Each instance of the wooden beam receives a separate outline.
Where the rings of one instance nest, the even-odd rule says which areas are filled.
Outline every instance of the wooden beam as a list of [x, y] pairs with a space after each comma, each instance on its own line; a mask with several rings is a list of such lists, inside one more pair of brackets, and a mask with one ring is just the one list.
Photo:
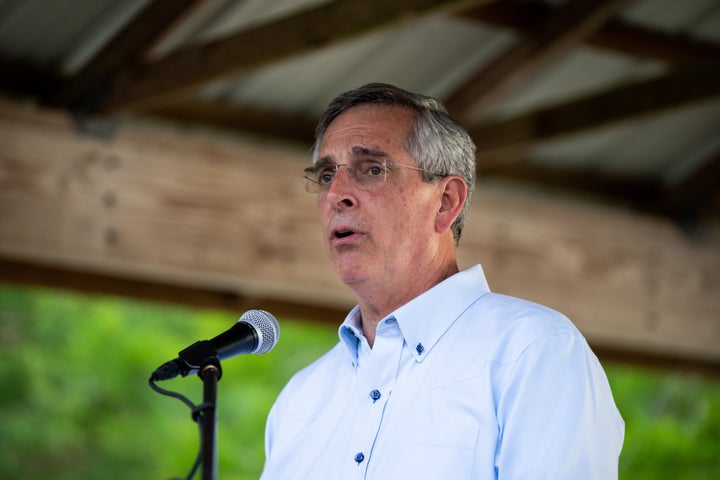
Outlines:
[[65, 82], [49, 99], [50, 104], [72, 109], [91, 112], [97, 109], [97, 105], [107, 94], [113, 78], [122, 72], [135, 68], [156, 42], [163, 37], [178, 20], [186, 16], [200, 4], [203, 0], [175, 0], [171, 2], [159, 0], [153, 0], [144, 9], [96, 54], [84, 68]]
[[665, 214], [659, 210], [650, 208], [648, 199], [656, 199], [662, 188], [657, 181], [623, 177], [591, 172], [579, 169], [553, 167], [529, 162], [516, 161], [494, 165], [482, 163], [478, 165], [477, 172], [478, 179], [498, 179], [517, 181], [553, 192], [558, 193], [578, 195], [584, 197], [592, 197], [617, 207], [626, 207], [656, 214]]
[[[313, 197], [303, 192], [299, 172], [307, 159], [305, 150], [149, 126], [123, 126], [111, 140], [82, 137], [67, 116], [0, 102], [0, 280], [78, 284], [103, 291], [122, 290], [131, 295], [136, 281], [138, 294], [180, 301], [190, 296], [211, 304], [225, 295], [229, 307], [248, 308], [254, 302], [280, 309], [293, 317], [337, 322], [354, 301], [345, 286], [336, 279], [324, 252]], [[599, 205], [548, 198], [529, 192], [500, 190], [481, 184], [475, 195], [458, 253], [461, 267], [482, 263], [493, 290], [533, 300], [567, 313], [598, 350], [634, 358], [673, 361], [716, 372], [720, 369], [720, 268], [720, 227], [693, 242], [669, 222]]]
[[264, 136], [283, 141], [293, 141], [305, 144], [313, 142], [316, 120], [304, 114], [294, 114], [245, 105], [232, 105], [202, 100], [187, 100], [179, 103], [144, 112], [151, 116], [189, 124], [210, 126], [227, 130]]
[[[281, 298], [245, 297], [232, 290], [224, 292], [220, 289], [184, 285], [176, 283], [151, 281], [142, 277], [133, 278], [41, 264], [0, 257], [0, 283], [73, 291], [91, 295], [105, 295], [120, 296], [131, 299], [182, 305], [194, 308], [220, 309], [237, 314], [253, 309], [261, 309], [271, 312], [281, 320], [287, 318], [335, 325], [348, 313], [346, 308], [289, 301]], [[605, 344], [592, 343], [593, 350], [600, 360], [639, 365], [664, 370], [675, 370], [714, 376], [720, 376], [720, 365], [716, 362], [698, 362], [683, 355], [674, 355], [668, 352], [642, 351]]]
[[714, 156], [706, 161], [692, 174], [673, 185], [659, 192], [648, 201], [646, 206], [649, 210], [658, 212], [676, 219], [683, 225], [692, 228], [698, 223], [702, 223], [710, 216], [716, 216], [720, 211], [720, 150]]
[[253, 309], [262, 309], [270, 312], [279, 317], [296, 318], [321, 322], [334, 322], [346, 315], [348, 311], [343, 308], [286, 299], [278, 297], [249, 296], [234, 290], [223, 291], [221, 288], [175, 282], [170, 279], [154, 280], [141, 275], [135, 276], [101, 272], [64, 266], [55, 266], [51, 263], [37, 263], [9, 258], [5, 258], [0, 255], [0, 282], [76, 291], [88, 294], [121, 296], [133, 299], [182, 305], [197, 308], [221, 309], [238, 313]]
[[36, 98], [40, 95], [43, 95], [56, 89], [62, 83], [62, 76], [59, 72], [38, 67], [27, 62], [0, 56], [0, 87], [0, 91], [6, 92], [7, 96]]
[[[219, 136], [214, 141], [180, 130], [171, 133], [149, 129], [120, 129], [112, 139], [84, 138], [68, 116], [39, 114], [23, 108], [8, 109], [0, 106], [0, 223], [0, 236], [8, 235], [1, 243], [17, 257], [72, 269], [166, 282], [188, 283], [187, 273], [194, 271], [190, 285], [240, 292], [243, 297], [279, 295], [313, 301], [306, 287], [325, 290], [335, 283], [323, 250], [312, 197], [304, 192], [301, 180], [304, 156], [295, 150], [273, 149], [262, 143], [237, 146]], [[334, 302], [348, 303], [349, 293], [334, 294]], [[307, 261], [318, 266], [303, 273]], [[31, 243], [17, 242], [20, 237], [32, 238]], [[318, 238], [308, 247], [307, 238]], [[25, 214], [15, 208], [22, 204]], [[39, 132], [45, 141], [37, 142]], [[292, 266], [302, 260], [303, 267]]]
[[497, 122], [481, 124], [469, 130], [476, 144], [480, 156], [502, 149], [516, 149], [526, 147], [533, 143], [544, 141], [625, 121], [633, 120], [717, 97], [720, 93], [720, 63], [708, 62], [679, 68], [663, 76], [630, 84], [574, 100], [565, 104], [548, 107]]
[[[720, 49], [718, 45], [685, 35], [676, 35], [631, 24], [616, 18], [609, 21], [596, 32], [585, 39], [587, 45], [642, 59], [654, 60], [674, 64], [692, 63], [720, 58]], [[534, 30], [537, 26], [548, 22], [555, 12], [555, 8], [539, 2], [526, 2], [515, 0], [504, 0], [489, 3], [458, 13], [459, 16], [480, 22], [511, 29], [521, 34]]]
[[118, 79], [104, 105], [106, 111], [143, 109], [173, 103], [204, 84], [234, 74], [238, 74], [287, 57], [300, 54], [414, 17], [440, 11], [448, 11], [489, 0], [454, 0], [450, 1], [434, 0], [405, 0], [389, 2], [385, 0], [368, 0], [361, 2], [354, 0], [337, 0], [271, 23], [246, 30], [227, 37], [196, 46], [188, 47], [147, 65], [142, 70], [130, 72]]
[[535, 77], [542, 69], [601, 28], [628, 0], [569, 0], [550, 17], [537, 28], [508, 49], [500, 53], [495, 60], [472, 76], [450, 96], [445, 103], [450, 112], [466, 124], [471, 124], [486, 107], [503, 98], [508, 92], [521, 87]]

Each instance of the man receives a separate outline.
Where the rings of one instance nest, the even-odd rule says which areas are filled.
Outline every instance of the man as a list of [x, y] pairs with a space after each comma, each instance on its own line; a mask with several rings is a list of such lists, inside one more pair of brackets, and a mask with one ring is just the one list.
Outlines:
[[372, 83], [341, 95], [330, 104], [317, 129], [313, 166], [305, 170], [306, 189], [316, 194], [328, 255], [340, 279], [351, 289], [358, 302], [339, 329], [340, 342], [320, 359], [294, 376], [279, 396], [267, 420], [265, 480], [303, 479], [428, 479], [451, 480], [474, 479], [617, 479], [617, 465], [624, 429], [603, 370], [580, 333], [564, 315], [539, 305], [491, 292], [479, 265], [460, 273], [455, 256], [474, 182], [475, 148], [467, 133], [449, 117], [440, 102], [387, 85]]

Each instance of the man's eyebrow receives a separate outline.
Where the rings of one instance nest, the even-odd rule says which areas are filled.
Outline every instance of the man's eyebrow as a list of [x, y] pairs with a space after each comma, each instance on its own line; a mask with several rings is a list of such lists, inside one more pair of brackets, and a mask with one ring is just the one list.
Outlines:
[[323, 156], [325, 157], [320, 157], [315, 164], [315, 166], [323, 166], [332, 165], [336, 163], [333, 161], [331, 156]]
[[[370, 147], [360, 146], [354, 146], [350, 148], [350, 155], [353, 157], [373, 157], [381, 159], [387, 158], [388, 154], [379, 149]], [[322, 166], [333, 165], [336, 163], [332, 155], [328, 155], [321, 157], [315, 162], [315, 166]]]
[[387, 154], [383, 151], [376, 148], [367, 147], [359, 146], [355, 146], [350, 149], [351, 155], [357, 157], [369, 157], [386, 158]]

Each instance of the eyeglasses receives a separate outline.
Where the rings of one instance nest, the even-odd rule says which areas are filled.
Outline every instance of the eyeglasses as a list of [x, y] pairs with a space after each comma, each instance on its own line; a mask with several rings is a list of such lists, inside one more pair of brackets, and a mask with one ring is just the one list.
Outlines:
[[409, 165], [389, 163], [385, 160], [380, 161], [371, 159], [356, 161], [354, 165], [346, 164], [338, 164], [328, 163], [315, 165], [304, 169], [304, 184], [306, 192], [311, 193], [325, 192], [329, 189], [340, 167], [345, 167], [349, 178], [353, 180], [357, 186], [365, 190], [372, 190], [385, 183], [388, 175], [388, 170], [398, 167], [411, 169], [432, 174], [434, 176], [442, 177], [446, 175]]

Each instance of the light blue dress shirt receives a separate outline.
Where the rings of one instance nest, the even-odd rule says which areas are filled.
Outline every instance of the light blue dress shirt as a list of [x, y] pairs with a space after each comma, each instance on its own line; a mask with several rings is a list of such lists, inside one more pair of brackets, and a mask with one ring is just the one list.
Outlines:
[[556, 311], [530, 302], [490, 292], [480, 265], [452, 276], [400, 308], [379, 323], [372, 350], [361, 332], [358, 307], [352, 310], [339, 330], [340, 342], [321, 358], [295, 375], [280, 394], [269, 415], [266, 433], [266, 461], [262, 480], [370, 479], [377, 480], [549, 479], [616, 480], [625, 426], [614, 402], [604, 371], [581, 334], [568, 319]]

